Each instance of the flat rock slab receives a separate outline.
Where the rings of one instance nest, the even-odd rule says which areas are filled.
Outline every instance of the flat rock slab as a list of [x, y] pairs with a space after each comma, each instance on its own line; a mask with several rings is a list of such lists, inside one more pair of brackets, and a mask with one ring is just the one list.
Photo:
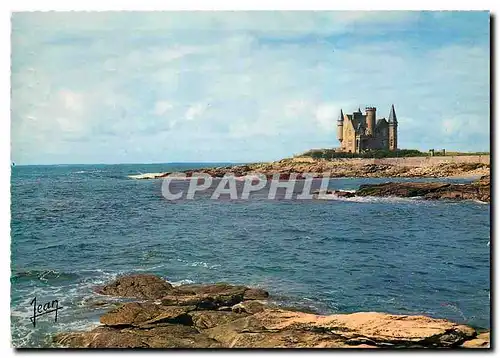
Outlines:
[[187, 320], [189, 320], [187, 313], [195, 309], [195, 306], [164, 306], [149, 302], [131, 302], [123, 305], [106, 313], [100, 317], [100, 322], [105, 325], [110, 326], [140, 326], [149, 325], [162, 322], [183, 323]]
[[217, 326], [223, 324], [248, 316], [248, 314], [242, 313], [237, 313], [230, 311], [215, 311], [205, 310], [203, 311], [193, 311], [189, 313], [192, 319], [194, 328], [201, 330], [212, 328]]
[[486, 202], [490, 202], [490, 186], [487, 177], [470, 184], [430, 183], [413, 182], [399, 183], [392, 182], [379, 184], [367, 184], [361, 185], [355, 193], [356, 196], [374, 196], [385, 197], [389, 196], [404, 197], [422, 197], [425, 199], [478, 200]]
[[457, 346], [469, 339], [475, 338], [476, 331], [470, 327], [453, 323], [446, 320], [436, 319], [423, 316], [404, 316], [370, 312], [324, 316], [273, 309], [262, 311], [251, 316], [236, 320], [213, 328], [206, 331], [208, 336], [220, 342], [227, 347], [255, 348], [260, 347], [319, 347], [338, 347], [364, 344], [382, 347], [448, 347]]
[[185, 285], [177, 287], [172, 290], [165, 296], [161, 300], [162, 304], [167, 305], [195, 305], [197, 309], [214, 310], [224, 307], [230, 307], [245, 300], [250, 300], [265, 299], [269, 296], [268, 292], [257, 288], [250, 288], [243, 286], [235, 286], [224, 283], [209, 285]]
[[400, 183], [388, 182], [390, 183], [374, 184], [366, 184], [360, 185], [359, 189], [355, 192], [356, 196], [387, 196], [410, 197], [423, 196], [429, 193], [448, 187], [451, 184], [445, 183]]
[[147, 329], [128, 328], [122, 329], [116, 329], [109, 327], [99, 327], [87, 332], [62, 333], [54, 336], [54, 342], [60, 345], [71, 348], [220, 348], [221, 344], [199, 332], [193, 327], [175, 324], [164, 324], [159, 326]]

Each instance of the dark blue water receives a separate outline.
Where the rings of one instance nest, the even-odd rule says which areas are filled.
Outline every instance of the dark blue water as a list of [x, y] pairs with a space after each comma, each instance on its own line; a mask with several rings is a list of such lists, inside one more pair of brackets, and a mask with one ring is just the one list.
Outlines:
[[[268, 200], [256, 198], [246, 201], [210, 200], [207, 196], [171, 203], [161, 196], [161, 180], [136, 180], [126, 177], [131, 174], [179, 170], [207, 165], [179, 164], [157, 165], [27, 166], [12, 167], [12, 289], [11, 300], [13, 344], [17, 346], [48, 346], [53, 332], [89, 328], [98, 323], [99, 316], [108, 307], [94, 305], [101, 299], [92, 292], [92, 286], [110, 281], [119, 274], [135, 272], [153, 272], [176, 284], [192, 282], [205, 283], [223, 281], [267, 288], [278, 303], [310, 309], [322, 313], [372, 311], [429, 315], [486, 328], [490, 326], [490, 205], [476, 202], [432, 202], [415, 199], [379, 198], [355, 198], [343, 200]], [[32, 309], [29, 302], [36, 296], [39, 303], [57, 298], [63, 307], [55, 324], [52, 315], [39, 319], [34, 329], [29, 319]], [[330, 188], [355, 189], [361, 184], [386, 181], [390, 179], [358, 179], [344, 178], [330, 180]]]

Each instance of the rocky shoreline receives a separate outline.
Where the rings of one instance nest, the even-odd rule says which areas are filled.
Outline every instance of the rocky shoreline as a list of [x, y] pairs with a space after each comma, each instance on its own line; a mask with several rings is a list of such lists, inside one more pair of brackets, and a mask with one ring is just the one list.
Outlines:
[[397, 315], [374, 312], [363, 312], [323, 316], [282, 308], [271, 303], [269, 293], [263, 289], [223, 283], [205, 285], [191, 284], [174, 287], [162, 278], [148, 274], [121, 276], [109, 284], [94, 290], [101, 295], [134, 299], [107, 312], [100, 317], [100, 326], [89, 331], [59, 333], [53, 337], [54, 346], [64, 348], [265, 348], [489, 348], [489, 332], [478, 332], [474, 328], [442, 319], [437, 319], [424, 316]]
[[[364, 177], [368, 178], [393, 177], [433, 178], [452, 177], [478, 177], [490, 174], [490, 165], [480, 163], [459, 163], [451, 162], [415, 167], [386, 164], [378, 164], [358, 162], [354, 163], [340, 160], [316, 160], [302, 161], [292, 158], [287, 158], [276, 162], [239, 165], [182, 171], [188, 178], [197, 173], [204, 173], [218, 179], [229, 173], [239, 177], [263, 174], [270, 180], [275, 175], [279, 175], [280, 179], [288, 179], [292, 173], [297, 173], [300, 180], [302, 173], [316, 173], [317, 177], [328, 176], [332, 178], [349, 177]], [[161, 173], [149, 173], [129, 176], [134, 179], [156, 179], [163, 178], [171, 174], [171, 171]]]
[[[436, 200], [440, 199], [455, 200], [475, 200], [489, 203], [491, 199], [490, 194], [490, 175], [482, 177], [472, 183], [462, 184], [438, 183], [437, 182], [425, 183], [419, 183], [411, 182], [399, 183], [391, 182], [379, 184], [365, 184], [360, 186], [358, 190], [354, 192], [338, 190], [336, 191], [329, 191], [321, 194], [334, 195], [338, 197], [361, 197], [365, 196], [386, 197], [419, 197], [426, 200]], [[321, 193], [316, 192], [317, 196]]]

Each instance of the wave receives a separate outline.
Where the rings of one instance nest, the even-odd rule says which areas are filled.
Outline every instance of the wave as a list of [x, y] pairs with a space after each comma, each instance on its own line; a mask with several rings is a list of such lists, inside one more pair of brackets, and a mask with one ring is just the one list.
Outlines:
[[424, 201], [422, 197], [402, 197], [390, 196], [386, 197], [368, 196], [341, 197], [340, 197], [335, 194], [324, 194], [322, 195], [318, 195], [316, 199], [323, 200], [345, 201], [347, 202], [370, 203], [397, 203], [401, 202], [405, 203], [410, 202], [423, 202], [427, 203], [429, 201]]
[[182, 279], [184, 280], [174, 281], [168, 281], [171, 285], [175, 287], [188, 284], [192, 284], [196, 282], [195, 281], [187, 279]]
[[15, 272], [11, 274], [11, 280], [15, 282], [22, 280], [38, 280], [42, 281], [46, 283], [49, 281], [58, 280], [74, 280], [79, 278], [80, 276], [73, 272], [60, 272], [56, 270], [50, 269], [45, 270], [33, 270], [21, 271]]
[[488, 202], [483, 201], [475, 199], [469, 201], [479, 204], [486, 205], [490, 205], [490, 203]]
[[197, 267], [202, 267], [210, 269], [215, 269], [213, 268], [221, 267], [221, 265], [219, 264], [210, 264], [205, 262], [199, 261], [198, 262], [194, 262], [186, 264], [186, 266]]
[[73, 174], [86, 174], [91, 175], [96, 174], [105, 173], [108, 171], [104, 170], [95, 169], [93, 170], [82, 170], [74, 171], [69, 173], [70, 175]]

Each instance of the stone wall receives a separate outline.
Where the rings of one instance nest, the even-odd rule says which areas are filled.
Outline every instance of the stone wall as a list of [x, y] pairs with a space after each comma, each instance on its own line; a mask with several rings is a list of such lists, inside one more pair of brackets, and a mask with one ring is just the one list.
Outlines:
[[[448, 163], [452, 162], [457, 163], [475, 163], [490, 164], [490, 155], [471, 155], [469, 156], [437, 156], [394, 158], [384, 158], [380, 159], [368, 158], [340, 158], [332, 160], [334, 161], [360, 165], [365, 164], [386, 164], [398, 166], [413, 167], [421, 167], [431, 165], [435, 165], [443, 163]], [[313, 162], [315, 159], [304, 157], [297, 157], [292, 159], [295, 162]]]
[[445, 163], [475, 163], [490, 164], [490, 155], [472, 155], [470, 156], [450, 156], [416, 157], [394, 158], [370, 159], [374, 164], [389, 164], [398, 166], [415, 167], [419, 167], [431, 165], [435, 165]]

